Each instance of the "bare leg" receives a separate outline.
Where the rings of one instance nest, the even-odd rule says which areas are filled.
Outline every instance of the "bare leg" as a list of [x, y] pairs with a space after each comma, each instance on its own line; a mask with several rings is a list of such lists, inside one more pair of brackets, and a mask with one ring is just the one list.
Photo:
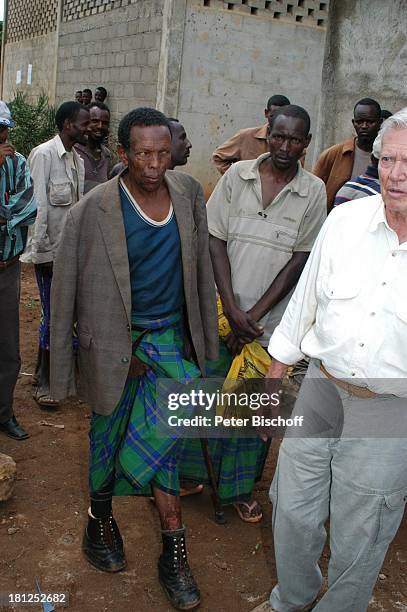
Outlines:
[[182, 528], [182, 524], [180, 500], [179, 496], [175, 496], [164, 492], [156, 487], [153, 487], [153, 491], [156, 504], [160, 518], [161, 526], [162, 530], [176, 530]]

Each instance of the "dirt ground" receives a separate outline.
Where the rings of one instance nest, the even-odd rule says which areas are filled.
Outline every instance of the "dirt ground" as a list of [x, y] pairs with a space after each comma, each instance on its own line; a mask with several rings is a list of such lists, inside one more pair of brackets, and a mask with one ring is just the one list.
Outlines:
[[[89, 408], [77, 401], [65, 402], [58, 412], [43, 412], [31, 398], [32, 375], [35, 361], [39, 312], [39, 300], [32, 269], [27, 265], [22, 274], [21, 324], [22, 366], [15, 397], [15, 413], [32, 436], [26, 441], [16, 442], [0, 433], [0, 451], [12, 456], [18, 464], [18, 480], [13, 498], [7, 502], [0, 502], [0, 592], [35, 592], [36, 578], [43, 592], [69, 592], [69, 610], [77, 612], [165, 612], [171, 610], [156, 580], [156, 564], [160, 549], [158, 518], [153, 504], [146, 499], [122, 498], [115, 500], [114, 509], [126, 546], [128, 569], [120, 574], [112, 575], [100, 572], [89, 565], [81, 555], [81, 540], [86, 518], [87, 502], [87, 434], [89, 423]], [[271, 531], [271, 508], [267, 494], [276, 459], [275, 444], [269, 456], [262, 482], [257, 487], [256, 496], [263, 506], [264, 520], [258, 525], [243, 524], [232, 509], [227, 509], [227, 525], [215, 525], [208, 493], [182, 500], [190, 561], [202, 594], [201, 610], [211, 612], [249, 611], [266, 599], [276, 578]], [[369, 610], [391, 611], [407, 611], [407, 521], [405, 516], [400, 530], [387, 555]], [[322, 567], [326, 570], [327, 552], [324, 552]], [[0, 610], [28, 609], [17, 606]]]

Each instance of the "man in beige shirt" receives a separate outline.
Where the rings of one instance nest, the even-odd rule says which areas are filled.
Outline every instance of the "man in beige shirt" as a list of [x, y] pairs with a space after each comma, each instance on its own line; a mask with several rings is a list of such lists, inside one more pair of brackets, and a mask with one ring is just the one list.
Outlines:
[[[211, 256], [217, 285], [224, 311], [232, 330], [225, 342], [227, 350], [233, 355], [239, 353], [244, 345], [256, 340], [266, 350], [269, 338], [280, 321], [293, 290], [303, 269], [320, 228], [326, 216], [326, 191], [322, 181], [302, 168], [300, 159], [311, 138], [309, 114], [297, 105], [288, 105], [276, 112], [271, 119], [268, 141], [269, 152], [261, 155], [256, 160], [236, 162], [219, 181], [207, 204]], [[266, 453], [268, 447], [259, 439], [250, 439], [251, 453], [247, 453], [249, 441], [244, 439], [246, 455], [237, 448], [235, 455], [242, 472], [253, 475], [252, 483], [246, 478], [244, 492], [239, 488], [239, 499], [232, 500], [243, 521], [252, 522], [261, 515], [261, 509], [251, 498], [254, 481], [259, 477], [251, 462], [257, 457], [256, 465], [262, 465], [260, 457]], [[223, 440], [225, 447], [230, 440]]]
[[56, 113], [56, 124], [59, 133], [55, 137], [33, 149], [28, 159], [31, 174], [34, 184], [34, 192], [39, 207], [35, 223], [30, 229], [26, 251], [21, 258], [23, 262], [35, 264], [35, 271], [41, 302], [41, 317], [39, 333], [39, 344], [35, 380], [37, 386], [34, 397], [40, 407], [48, 409], [56, 408], [59, 404], [50, 396], [49, 383], [50, 341], [49, 333], [51, 300], [50, 296], [53, 271], [53, 264], [60, 242], [67, 215], [71, 208], [83, 196], [85, 171], [83, 161], [74, 148], [75, 143], [86, 144], [89, 125], [89, 110], [75, 100], [62, 103]]
[[286, 96], [282, 95], [274, 95], [269, 98], [264, 114], [268, 122], [261, 126], [239, 130], [238, 132], [215, 150], [212, 157], [214, 164], [221, 174], [224, 174], [229, 167], [237, 161], [255, 159], [262, 154], [268, 152], [267, 135], [267, 130], [272, 113], [281, 107], [291, 104]]

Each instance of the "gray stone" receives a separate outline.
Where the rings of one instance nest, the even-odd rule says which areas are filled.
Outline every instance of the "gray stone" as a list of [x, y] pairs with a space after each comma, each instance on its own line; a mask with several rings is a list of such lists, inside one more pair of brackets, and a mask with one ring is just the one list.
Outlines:
[[16, 478], [17, 471], [16, 464], [10, 456], [0, 453], [0, 501], [5, 501], [9, 499], [12, 495]]

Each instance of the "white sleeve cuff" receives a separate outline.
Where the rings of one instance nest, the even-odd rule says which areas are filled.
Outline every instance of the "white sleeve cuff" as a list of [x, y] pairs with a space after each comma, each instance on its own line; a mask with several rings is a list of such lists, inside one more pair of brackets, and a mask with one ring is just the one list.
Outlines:
[[294, 345], [283, 335], [278, 326], [275, 330], [270, 339], [268, 349], [269, 354], [275, 359], [287, 365], [293, 365], [306, 356], [301, 352], [298, 347]]

